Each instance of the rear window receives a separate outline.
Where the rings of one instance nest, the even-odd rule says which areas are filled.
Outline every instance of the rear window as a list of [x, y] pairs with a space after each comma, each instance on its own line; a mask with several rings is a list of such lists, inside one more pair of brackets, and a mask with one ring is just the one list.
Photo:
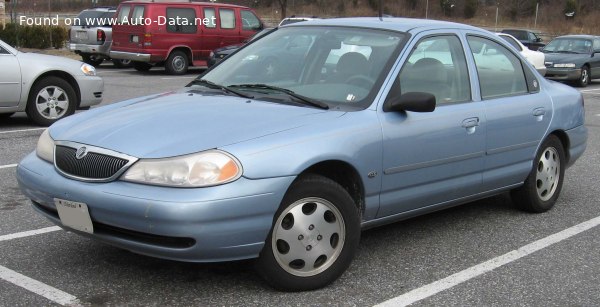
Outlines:
[[78, 21], [77, 25], [84, 26], [100, 26], [108, 24], [108, 20], [114, 17], [115, 13], [114, 11], [82, 11], [77, 17]]
[[128, 18], [131, 8], [129, 5], [125, 5], [121, 6], [118, 12], [117, 20], [117, 24], [129, 24], [129, 20]]
[[176, 33], [197, 33], [196, 16], [196, 11], [192, 8], [167, 8], [167, 32]]
[[235, 14], [234, 10], [228, 9], [220, 9], [219, 12], [220, 21], [220, 25], [222, 29], [234, 29], [235, 27]]

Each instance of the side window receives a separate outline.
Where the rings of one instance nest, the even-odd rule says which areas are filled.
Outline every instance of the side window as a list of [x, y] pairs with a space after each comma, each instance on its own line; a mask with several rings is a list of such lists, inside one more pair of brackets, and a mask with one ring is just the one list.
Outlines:
[[8, 54], [8, 53], [5, 49], [0, 46], [0, 54]]
[[143, 6], [135, 6], [131, 17], [131, 23], [135, 25], [136, 24], [140, 25], [143, 24], [144, 11], [145, 7]]
[[216, 18], [215, 9], [213, 8], [204, 8], [204, 18], [209, 21], [207, 25], [206, 23], [205, 26], [207, 28], [216, 28]]
[[501, 45], [488, 39], [472, 36], [468, 36], [467, 40], [471, 48], [475, 62], [479, 79], [482, 99], [489, 99], [504, 96], [523, 94], [528, 92], [526, 79], [524, 73], [521, 61], [511, 52]]
[[167, 26], [167, 32], [176, 33], [197, 33], [196, 14], [194, 8], [166, 8]]
[[517, 43], [515, 39], [511, 38], [512, 37], [501, 35], [503, 36], [499, 36], [502, 38], [511, 45], [518, 51], [522, 51], [522, 50], [521, 46]]
[[228, 9], [219, 9], [220, 27], [223, 29], [234, 29], [235, 27], [235, 14], [234, 10]]
[[451, 35], [444, 35], [425, 38], [416, 45], [400, 73], [399, 78], [401, 95], [408, 92], [424, 92], [433, 94], [436, 98], [437, 104], [471, 101], [470, 90], [470, 84], [467, 66], [463, 48], [458, 37]]
[[596, 52], [598, 50], [600, 50], [600, 39], [594, 39], [593, 44], [593, 51]]
[[242, 24], [243, 30], [256, 30], [260, 29], [261, 24], [259, 20], [251, 11], [243, 10], [241, 12]]
[[128, 19], [131, 8], [129, 5], [122, 5], [120, 9], [117, 18], [117, 23], [120, 24], [129, 24], [129, 19]]

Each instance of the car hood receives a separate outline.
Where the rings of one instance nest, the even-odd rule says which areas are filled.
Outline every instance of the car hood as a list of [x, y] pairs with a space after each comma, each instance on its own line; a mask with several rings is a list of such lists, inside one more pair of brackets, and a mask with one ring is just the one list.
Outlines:
[[55, 140], [71, 141], [105, 148], [140, 158], [159, 158], [183, 155], [221, 147], [304, 126], [314, 122], [326, 121], [345, 114], [340, 111], [329, 111], [308, 107], [285, 105], [230, 96], [214, 95], [192, 91], [188, 88], [177, 92], [171, 92], [132, 100], [95, 109], [66, 118], [58, 122], [50, 128], [50, 135]]
[[40, 71], [60, 69], [64, 70], [74, 75], [84, 75], [80, 69], [80, 68], [83, 63], [79, 61], [62, 57], [55, 56], [35, 53], [18, 52], [17, 57], [23, 69], [35, 69]]
[[573, 54], [553, 53], [544, 53], [545, 57], [545, 62], [560, 63], [574, 63], [579, 65], [584, 63], [590, 58], [590, 54]]

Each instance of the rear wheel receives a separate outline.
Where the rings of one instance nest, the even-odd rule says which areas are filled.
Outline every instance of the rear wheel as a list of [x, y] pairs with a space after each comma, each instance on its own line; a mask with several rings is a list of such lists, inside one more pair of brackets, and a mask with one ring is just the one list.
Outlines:
[[187, 56], [184, 52], [180, 51], [173, 51], [169, 56], [165, 64], [165, 68], [168, 73], [174, 75], [181, 75], [186, 73], [189, 65]]
[[257, 263], [257, 270], [272, 287], [288, 291], [304, 291], [323, 287], [335, 281], [349, 266], [358, 246], [360, 235], [360, 224], [359, 211], [350, 195], [337, 183], [327, 178], [316, 175], [308, 175], [299, 179], [291, 186], [274, 218], [274, 223]]
[[130, 67], [132, 61], [130, 60], [117, 59], [113, 59], [112, 61], [114, 66], [118, 68], [123, 68]]
[[100, 56], [88, 54], [82, 54], [82, 61], [95, 67], [99, 67], [104, 60], [101, 56]]
[[134, 60], [133, 65], [134, 69], [138, 71], [143, 72], [149, 71], [152, 67], [152, 65], [148, 63], [144, 62], [135, 62]]
[[58, 77], [50, 76], [37, 81], [32, 88], [30, 93], [26, 110], [27, 114], [37, 125], [48, 126], [60, 119], [65, 117], [74, 113], [77, 103], [77, 97], [73, 88], [67, 81]]
[[536, 156], [533, 167], [523, 186], [522, 186], [510, 192], [514, 203], [521, 209], [529, 212], [540, 213], [550, 210], [554, 205], [558, 197], [562, 188], [566, 161], [563, 146], [559, 139], [555, 135], [550, 135], [543, 143]]
[[581, 68], [581, 73], [580, 77], [577, 81], [577, 86], [582, 87], [586, 87], [590, 82], [590, 70], [588, 66], [586, 65]]

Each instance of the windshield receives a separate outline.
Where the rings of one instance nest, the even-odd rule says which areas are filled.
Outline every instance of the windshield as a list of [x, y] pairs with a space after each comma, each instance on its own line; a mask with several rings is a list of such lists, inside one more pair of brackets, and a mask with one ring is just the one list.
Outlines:
[[553, 40], [541, 50], [545, 53], [565, 53], [582, 54], [586, 54], [591, 53], [592, 42], [591, 40], [576, 38], [558, 38]]
[[[273, 101], [285, 103], [293, 98], [303, 97], [314, 105], [318, 103], [326, 104], [329, 108], [364, 109], [370, 105], [398, 53], [405, 34], [396, 32], [355, 28], [303, 26], [278, 29], [237, 52], [199, 78], [212, 83], [242, 91], [256, 99]], [[194, 82], [190, 86], [202, 86], [202, 82]]]

